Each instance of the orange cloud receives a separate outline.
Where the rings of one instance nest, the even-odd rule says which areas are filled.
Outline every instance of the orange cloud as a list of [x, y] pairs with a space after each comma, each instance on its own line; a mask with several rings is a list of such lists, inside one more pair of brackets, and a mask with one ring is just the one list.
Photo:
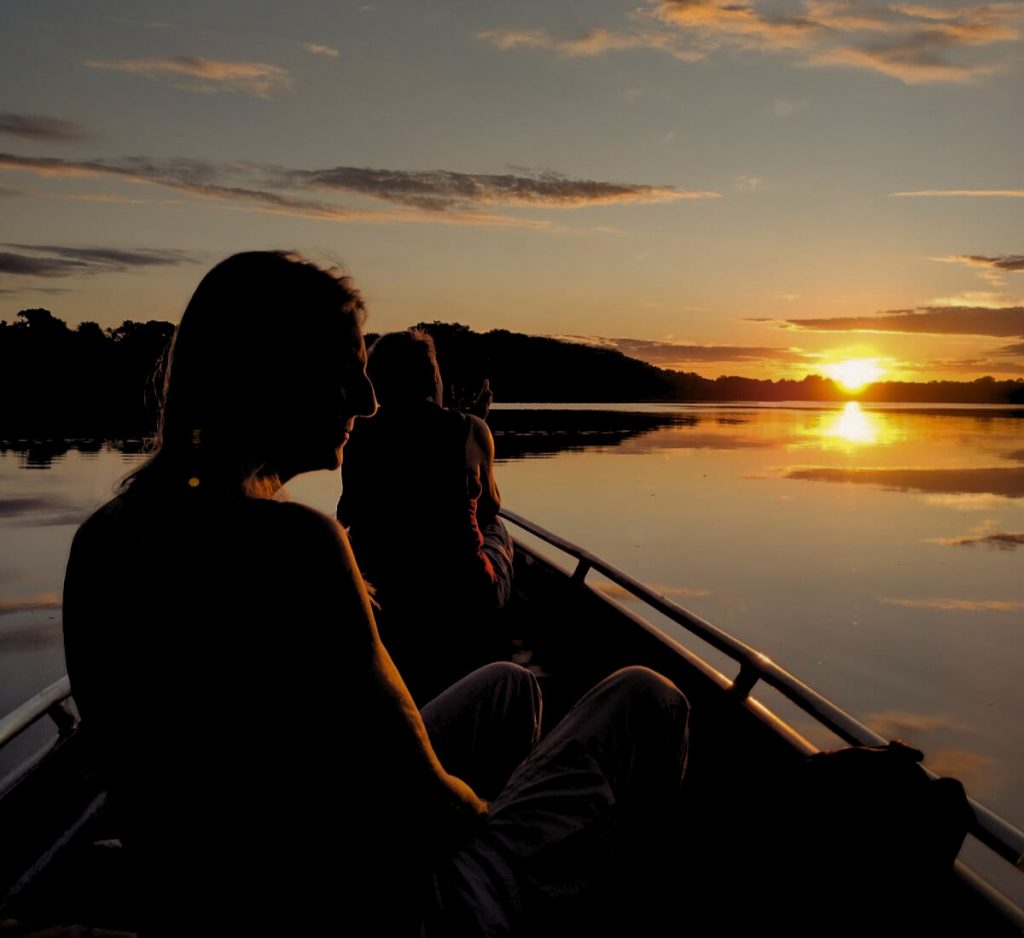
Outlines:
[[228, 91], [239, 91], [264, 99], [269, 98], [272, 92], [289, 89], [294, 84], [287, 70], [277, 66], [254, 62], [233, 62], [181, 55], [159, 58], [112, 60], [90, 60], [85, 63], [88, 68], [133, 74], [164, 82], [181, 89], [206, 94]]
[[[951, 335], [967, 335], [1009, 337], [1024, 336], [1024, 306], [997, 307], [977, 306], [936, 306], [917, 309], [886, 311], [875, 315], [822, 318], [797, 318], [782, 320], [780, 325], [806, 331], [833, 331]], [[760, 319], [752, 321], [770, 321]]]
[[304, 42], [302, 45], [305, 50], [312, 54], [333, 58], [337, 58], [341, 55], [338, 50], [332, 47], [312, 42]]
[[722, 47], [795, 55], [798, 65], [817, 67], [852, 67], [874, 71], [911, 84], [939, 82], [969, 82], [997, 71], [1000, 63], [978, 59], [978, 51], [994, 44], [1020, 40], [1024, 10], [1019, 3], [991, 3], [950, 10], [910, 4], [884, 4], [870, 7], [852, 0], [803, 0], [799, 11], [782, 15], [760, 0], [647, 0], [648, 5], [629, 15], [633, 25], [622, 31], [595, 29], [575, 38], [555, 38], [545, 30], [489, 30], [477, 36], [501, 49], [540, 48], [567, 57], [584, 57], [625, 50], [648, 49], [664, 52], [682, 60], [698, 61]]
[[604, 29], [594, 29], [577, 38], [567, 39], [557, 39], [543, 29], [527, 30], [493, 29], [478, 33], [477, 37], [503, 50], [522, 48], [535, 48], [553, 52], [568, 58], [594, 57], [608, 52], [641, 49], [649, 49], [664, 52], [684, 61], [696, 61], [704, 57], [703, 51], [684, 48], [680, 37], [666, 31], [642, 30], [627, 32], [617, 32]]

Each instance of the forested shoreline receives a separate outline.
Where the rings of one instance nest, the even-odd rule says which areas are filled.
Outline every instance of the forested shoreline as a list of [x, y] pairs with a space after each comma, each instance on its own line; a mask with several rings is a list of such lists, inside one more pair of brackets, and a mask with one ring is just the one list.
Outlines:
[[[453, 400], [471, 397], [487, 378], [498, 400], [508, 402], [621, 402], [842, 401], [854, 398], [866, 402], [1024, 404], [1024, 379], [999, 381], [987, 376], [970, 382], [879, 382], [853, 395], [826, 378], [811, 374], [802, 380], [760, 380], [731, 375], [709, 380], [695, 373], [658, 368], [614, 350], [501, 330], [478, 333], [461, 324], [434, 323], [419, 324], [435, 337], [440, 363]], [[0, 321], [0, 435], [6, 438], [40, 437], [147, 436], [154, 431], [165, 354], [175, 326], [168, 321], [127, 322], [106, 330], [89, 321], [72, 328], [46, 308], [21, 310], [13, 322]]]

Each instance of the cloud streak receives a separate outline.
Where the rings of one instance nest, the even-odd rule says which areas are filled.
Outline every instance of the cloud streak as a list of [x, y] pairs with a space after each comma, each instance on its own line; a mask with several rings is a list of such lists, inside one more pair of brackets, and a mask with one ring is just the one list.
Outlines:
[[649, 49], [663, 52], [683, 61], [698, 61], [706, 55], [698, 49], [688, 48], [683, 38], [671, 32], [648, 29], [641, 29], [625, 32], [602, 29], [594, 29], [576, 38], [559, 39], [542, 29], [526, 30], [494, 29], [478, 33], [476, 37], [502, 50], [525, 48], [540, 49], [552, 52], [567, 58], [586, 58], [598, 56], [609, 52], [642, 49]]
[[554, 338], [619, 351], [624, 354], [661, 367], [672, 367], [689, 364], [713, 362], [804, 362], [809, 360], [805, 354], [797, 350], [777, 347], [697, 345], [670, 341], [649, 340], [621, 337], [617, 338], [571, 335], [559, 335]]
[[950, 262], [966, 264], [970, 266], [978, 267], [1005, 272], [1013, 272], [1024, 271], [1024, 255], [998, 255], [994, 256], [976, 255], [956, 255], [942, 259]]
[[[575, 209], [598, 205], [626, 205], [713, 198], [717, 193], [687, 192], [673, 187], [576, 179], [551, 172], [492, 175], [434, 171], [401, 171], [339, 166], [316, 171], [250, 164], [216, 164], [184, 159], [160, 160], [138, 157], [109, 160], [69, 160], [51, 157], [30, 157], [0, 153], [0, 168], [59, 178], [107, 177], [167, 187], [206, 199], [264, 212], [325, 220], [356, 222], [437, 222], [542, 229], [552, 227], [549, 221], [484, 211], [498, 205], [516, 208]], [[357, 208], [311, 198], [312, 192], [341, 192], [398, 205], [400, 210], [385, 211]]]
[[1004, 287], [1007, 273], [1024, 271], [1024, 255], [952, 255], [934, 259], [947, 263], [960, 264], [979, 269], [981, 277], [995, 286]]
[[[1024, 336], [1024, 306], [1005, 307], [934, 306], [917, 309], [894, 310], [866, 316], [819, 318], [798, 318], [781, 320], [782, 326], [804, 331], [825, 331], [924, 334], [941, 335], [970, 335], [1004, 337]], [[765, 322], [770, 320], [758, 319], [753, 321]]]
[[976, 198], [1024, 198], [1024, 189], [960, 189], [956, 190], [925, 190], [892, 192], [889, 197], [902, 198], [922, 198], [926, 197], [953, 198], [971, 197]]
[[0, 133], [36, 140], [51, 142], [63, 142], [80, 140], [88, 136], [81, 125], [71, 121], [37, 115], [6, 112], [0, 114]]
[[174, 266], [194, 262], [199, 259], [194, 255], [184, 251], [168, 249], [138, 249], [130, 250], [99, 247], [84, 247], [6, 243], [2, 246], [35, 252], [30, 255], [7, 252], [0, 252], [0, 272], [17, 275], [60, 276], [109, 272], [122, 272], [134, 268], [161, 266]]
[[679, 191], [673, 187], [636, 184], [622, 184], [575, 179], [553, 172], [513, 174], [471, 174], [446, 171], [398, 171], [351, 167], [337, 167], [332, 169], [311, 171], [282, 170], [279, 178], [287, 185], [347, 192], [365, 195], [429, 211], [444, 211], [478, 205], [525, 206], [529, 207], [566, 208], [629, 203], [658, 203], [689, 199], [717, 198], [719, 193]]
[[872, 6], [850, 0], [801, 0], [795, 10], [784, 12], [764, 0], [651, 0], [630, 15], [628, 25], [621, 30], [593, 29], [577, 37], [559, 38], [542, 29], [496, 29], [478, 33], [478, 38], [502, 50], [542, 49], [571, 59], [639, 49], [659, 51], [685, 61], [699, 61], [722, 49], [789, 54], [799, 66], [856, 68], [871, 71], [911, 84], [943, 82], [966, 83], [993, 74], [1000, 66], [988, 47], [1020, 40], [1024, 13], [1019, 4], [1008, 2], [985, 3], [949, 9], [919, 4], [884, 3]]
[[332, 58], [337, 58], [341, 56], [339, 50], [329, 46], [312, 42], [304, 42], [302, 45], [305, 50], [311, 54]]
[[204, 94], [227, 92], [240, 92], [268, 100], [273, 93], [290, 89], [294, 82], [286, 69], [265, 63], [216, 60], [193, 56], [179, 55], [175, 56], [138, 59], [104, 60], [89, 60], [84, 64], [91, 69], [137, 75], [167, 84], [179, 89]]

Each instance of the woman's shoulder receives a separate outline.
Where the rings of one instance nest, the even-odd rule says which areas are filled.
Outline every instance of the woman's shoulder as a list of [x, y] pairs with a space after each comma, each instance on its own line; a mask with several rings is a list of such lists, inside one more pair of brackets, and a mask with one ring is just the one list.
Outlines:
[[252, 520], [267, 528], [270, 536], [282, 536], [289, 539], [296, 538], [305, 543], [319, 544], [325, 547], [336, 547], [341, 544], [343, 533], [338, 521], [317, 510], [301, 503], [271, 499], [249, 499], [245, 510], [252, 515]]

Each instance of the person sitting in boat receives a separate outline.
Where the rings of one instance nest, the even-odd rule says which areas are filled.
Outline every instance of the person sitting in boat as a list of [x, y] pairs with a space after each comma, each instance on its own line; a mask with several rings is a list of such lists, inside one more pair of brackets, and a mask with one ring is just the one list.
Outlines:
[[375, 590], [382, 636], [417, 700], [425, 701], [472, 668], [504, 655], [494, 615], [509, 599], [512, 577], [512, 542], [498, 516], [500, 497], [494, 474], [494, 442], [486, 423], [479, 416], [443, 408], [443, 386], [432, 337], [418, 328], [383, 335], [370, 347], [367, 368], [381, 406], [374, 419], [357, 421], [342, 469], [343, 488], [337, 518], [347, 527], [361, 571]]
[[143, 934], [175, 935], [372, 933], [382, 935], [534, 935], [561, 913], [572, 916], [593, 899], [621, 846], [647, 831], [678, 790], [686, 749], [687, 703], [672, 683], [644, 668], [622, 670], [595, 687], [539, 745], [540, 692], [531, 673], [511, 663], [495, 663], [469, 676], [419, 711], [380, 640], [369, 596], [343, 530], [334, 519], [276, 496], [291, 477], [312, 470], [337, 470], [354, 420], [376, 410], [361, 333], [362, 300], [349, 280], [282, 252], [252, 252], [229, 257], [204, 276], [186, 309], [173, 339], [157, 450], [76, 533], [67, 565], [63, 605], [67, 665], [85, 736], [108, 786], [138, 883]]

